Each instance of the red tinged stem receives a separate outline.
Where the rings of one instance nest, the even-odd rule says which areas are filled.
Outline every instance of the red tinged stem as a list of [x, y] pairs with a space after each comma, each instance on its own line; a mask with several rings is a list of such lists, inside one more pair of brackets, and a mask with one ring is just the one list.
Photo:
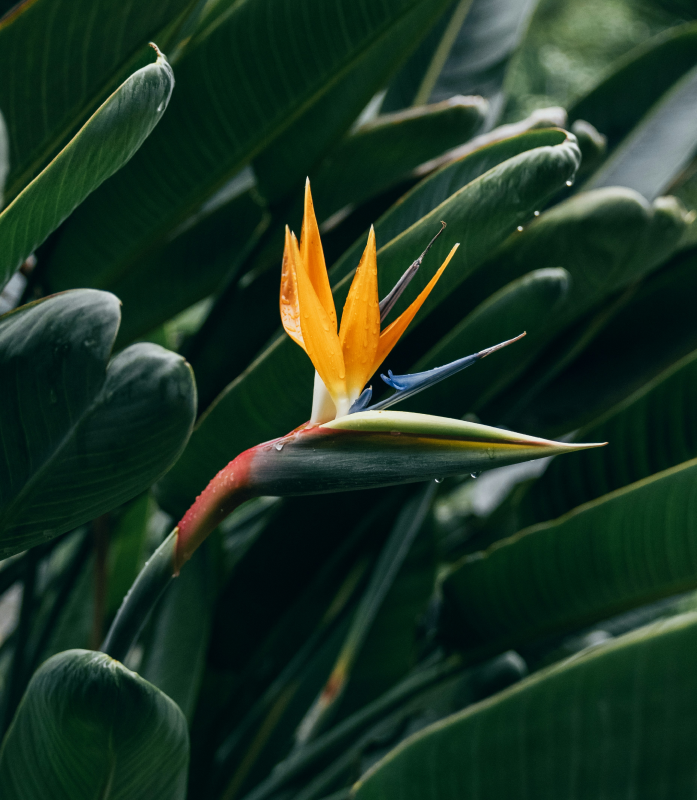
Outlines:
[[176, 575], [210, 533], [233, 511], [241, 504], [257, 495], [249, 485], [250, 467], [257, 448], [251, 448], [238, 456], [225, 467], [214, 477], [181, 519], [177, 526], [178, 532], [174, 568]]

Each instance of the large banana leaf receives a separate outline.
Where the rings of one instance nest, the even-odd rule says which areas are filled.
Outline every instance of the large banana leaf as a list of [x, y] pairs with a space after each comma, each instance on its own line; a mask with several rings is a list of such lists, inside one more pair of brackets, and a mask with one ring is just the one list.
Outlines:
[[50, 797], [61, 800], [176, 800], [185, 798], [188, 757], [188, 736], [185, 719], [173, 701], [137, 675], [103, 654], [71, 649], [48, 660], [34, 676], [0, 750], [0, 794], [7, 800], [37, 800]]
[[453, 97], [440, 103], [389, 115], [381, 115], [344, 138], [327, 156], [312, 175], [313, 204], [323, 220], [349, 203], [360, 203], [397, 183], [417, 167], [468, 140], [482, 126], [488, 105], [480, 98]]
[[156, 61], [134, 73], [98, 108], [77, 134], [51, 162], [13, 201], [0, 215], [0, 289], [5, 285], [13, 273], [32, 252], [85, 198], [129, 160], [150, 134], [163, 115], [169, 101], [174, 83], [172, 71], [164, 56], [158, 53]]
[[522, 430], [533, 430], [542, 435], [552, 437], [587, 426], [628, 398], [671, 366], [697, 348], [697, 332], [692, 319], [692, 298], [697, 290], [697, 252], [689, 251], [677, 256], [650, 276], [637, 287], [628, 287], [624, 295], [618, 299], [611, 298], [592, 318], [580, 324], [591, 328], [600, 325], [595, 337], [581, 353], [573, 358], [558, 376], [544, 387], [544, 391], [531, 396], [530, 401], [510, 416], [510, 424]]
[[697, 41], [697, 23], [692, 22], [682, 26], [667, 30], [630, 52], [618, 62], [612, 72], [569, 109], [569, 116], [572, 121], [582, 119], [590, 122], [607, 137], [610, 148], [614, 148], [626, 136], [657, 101], [685, 74], [697, 64], [695, 45]]
[[531, 489], [524, 499], [526, 524], [554, 518], [576, 506], [633, 482], [697, 456], [697, 430], [694, 425], [694, 409], [697, 403], [697, 352], [693, 352], [637, 392], [601, 421], [582, 430], [578, 434], [596, 441], [610, 441], [613, 445], [600, 452], [582, 453], [571, 463], [557, 458]]
[[689, 162], [697, 147], [697, 65], [691, 69], [664, 95], [631, 132], [603, 166], [590, 178], [585, 188], [589, 189], [604, 186], [625, 186], [636, 190], [649, 200], [653, 200], [670, 186], [674, 179]]
[[108, 362], [119, 321], [119, 301], [112, 295], [92, 290], [76, 290], [23, 307], [0, 319], [0, 377], [4, 388], [0, 400], [0, 427], [4, 447], [0, 467], [0, 547], [3, 557], [20, 551], [96, 517], [143, 491], [169, 467], [187, 441], [195, 415], [195, 388], [190, 368], [180, 356], [150, 344], [134, 345]]
[[[475, 269], [507, 233], [513, 230], [573, 175], [578, 163], [578, 150], [574, 142], [567, 141], [556, 146], [536, 148], [509, 159], [469, 183], [407, 230], [380, 249], [378, 259], [382, 292], [394, 284], [438, 229], [438, 220], [446, 218], [448, 226], [432, 248], [431, 263], [440, 264], [456, 241], [462, 242], [463, 257], [454, 259], [415, 320], [417, 324]], [[232, 384], [201, 420], [188, 449], [161, 488], [160, 498], [167, 508], [182, 508], [200, 492], [214, 473], [244, 449], [293, 429], [307, 418], [312, 391], [313, 369], [305, 354], [285, 336], [276, 340], [245, 374]], [[402, 306], [423, 289], [428, 279], [421, 269], [398, 304]], [[348, 276], [333, 290], [340, 305], [348, 290]], [[235, 423], [241, 419], [247, 420], [243, 428]]]
[[[362, 81], [352, 81], [350, 103], [346, 93], [339, 98], [339, 109], [360, 101], [355, 114], [338, 126], [332, 137], [337, 139], [352, 122], [358, 111], [441, 11], [447, 0], [389, 0], [377, 7], [368, 7], [344, 0], [306, 0], [292, 11], [272, 0], [251, 0], [229, 5], [225, 12], [190, 39], [177, 62], [177, 91], [158, 136], [125, 171], [107, 185], [70, 221], [59, 241], [48, 268], [50, 285], [56, 289], [78, 285], [106, 286], [121, 276], [246, 164], [323, 101], [350, 72], [369, 60], [371, 69]], [[327, 120], [309, 120], [316, 133], [310, 139], [302, 124], [299, 139], [306, 154], [314, 150], [313, 141], [319, 138], [321, 146], [315, 157], [322, 154], [325, 133], [332, 128]], [[249, 33], [264, 29], [262, 39]], [[391, 37], [398, 31], [398, 43]]]
[[351, 796], [359, 800], [419, 800], [426, 796], [440, 800], [459, 800], [464, 797], [505, 798], [509, 800], [575, 798], [579, 800], [629, 797], [644, 800], [667, 797], [683, 800], [694, 797], [694, 767], [697, 756], [697, 694], [694, 690], [694, 661], [697, 656], [697, 615], [688, 614], [644, 628], [536, 674], [493, 697], [416, 734], [386, 756], [356, 784]]
[[[128, 74], [144, 64], [146, 42], [154, 39], [162, 48], [166, 48], [178, 23], [199, 0], [165, 0], [143, 3], [114, 0], [36, 0], [18, 4], [17, 9], [0, 22], [0, 73], [6, 77], [0, 84], [0, 109], [6, 115], [12, 164], [7, 193], [11, 200], [42, 170], [77, 130]], [[171, 31], [167, 35], [162, 29], [169, 24]]]
[[697, 460], [692, 460], [622, 489], [576, 509], [557, 520], [527, 529], [455, 564], [442, 585], [445, 605], [444, 631], [457, 645], [478, 648], [485, 652], [508, 649], [513, 643], [529, 642], [534, 638], [573, 630], [653, 600], [697, 587], [697, 559], [693, 546], [696, 506], [694, 501], [697, 472]]
[[526, 27], [526, 23], [536, 4], [535, 0], [458, 0], [452, 4], [450, 16], [444, 14], [441, 22], [420, 46], [390, 85], [382, 107], [386, 111], [430, 101], [439, 101], [456, 94], [485, 96], [494, 102], [492, 117], [498, 116], [501, 103], [501, 88], [507, 64]]

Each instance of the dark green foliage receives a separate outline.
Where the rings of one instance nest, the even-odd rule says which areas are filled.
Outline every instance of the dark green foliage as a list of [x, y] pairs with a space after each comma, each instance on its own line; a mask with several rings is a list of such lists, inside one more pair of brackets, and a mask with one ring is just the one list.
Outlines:
[[[2, 799], [379, 800], [694, 798], [695, 708], [697, 400], [697, 90], [697, 23], [689, 0], [146, 0], [26, 0], [0, 5], [0, 120], [0, 457], [0, 793]], [[383, 297], [447, 222], [383, 327], [415, 300], [456, 242], [460, 248], [406, 333], [370, 381], [377, 401], [391, 393], [379, 376], [430, 370], [526, 332], [526, 337], [402, 403], [399, 409], [570, 441], [608, 441], [607, 447], [444, 481], [415, 445], [397, 479], [438, 477], [437, 481], [352, 492], [339, 445], [268, 451], [278, 472], [293, 464], [293, 487], [320, 457], [328, 460], [310, 490], [331, 477], [338, 494], [255, 498], [235, 510], [180, 569], [177, 521], [217, 472], [246, 449], [289, 432], [311, 416], [314, 366], [279, 326], [279, 280], [286, 225], [300, 235], [305, 177], [310, 180], [337, 312], [341, 311], [372, 224], [377, 238], [379, 295]], [[365, 448], [352, 480], [392, 476], [395, 446]], [[520, 462], [520, 451], [490, 463]]]

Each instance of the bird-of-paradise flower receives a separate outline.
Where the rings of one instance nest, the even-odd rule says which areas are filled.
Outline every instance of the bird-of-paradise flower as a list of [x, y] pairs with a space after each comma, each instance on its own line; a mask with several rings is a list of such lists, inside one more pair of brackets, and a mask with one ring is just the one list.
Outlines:
[[395, 392], [371, 406], [372, 389], [363, 387], [388, 355], [430, 293], [456, 251], [456, 244], [429, 283], [402, 315], [381, 331], [381, 324], [420, 265], [429, 247], [419, 256], [385, 298], [379, 301], [375, 234], [372, 228], [343, 309], [339, 327], [308, 183], [305, 198], [305, 212], [300, 241], [287, 229], [282, 268], [280, 309], [283, 326], [290, 337], [305, 350], [317, 370], [311, 419], [279, 439], [263, 442], [238, 455], [212, 479], [142, 571], [118, 613], [102, 650], [117, 658], [123, 657], [138, 631], [143, 610], [150, 608], [166, 585], [213, 529], [242, 502], [259, 495], [296, 496], [380, 487], [473, 472], [602, 445], [598, 444], [561, 443], [467, 421], [385, 409], [520, 339], [524, 334], [437, 368], [411, 375], [380, 375]]
[[[381, 323], [398, 297], [396, 292], [387, 298], [391, 302], [380, 304], [378, 292], [378, 274], [375, 233], [371, 225], [367, 243], [350, 288], [343, 310], [340, 326], [337, 331], [337, 317], [308, 180], [305, 189], [304, 213], [300, 240], [286, 227], [280, 298], [281, 319], [286, 332], [309, 356], [316, 370], [311, 423], [321, 423], [346, 416], [360, 396], [365, 385], [391, 351], [431, 292], [459, 246], [455, 244], [440, 268], [412, 304], [393, 322], [381, 331]], [[399, 288], [406, 288], [406, 279]], [[416, 273], [413, 268], [408, 279]]]

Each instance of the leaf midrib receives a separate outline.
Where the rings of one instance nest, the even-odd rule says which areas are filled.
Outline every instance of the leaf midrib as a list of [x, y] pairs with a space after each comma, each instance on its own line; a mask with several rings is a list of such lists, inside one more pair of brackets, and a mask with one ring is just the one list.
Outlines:
[[61, 455], [64, 448], [71, 440], [79, 427], [94, 411], [103, 397], [103, 393], [106, 382], [109, 362], [105, 366], [103, 379], [96, 392], [93, 401], [85, 407], [83, 411], [68, 429], [64, 437], [58, 441], [54, 449], [44, 460], [40, 466], [25, 483], [17, 494], [6, 507], [4, 512], [0, 517], [0, 535], [10, 529], [10, 524], [13, 520], [13, 514], [24, 499], [34, 488], [37, 483], [41, 480], [57, 458]]
[[259, 138], [255, 138], [252, 146], [230, 166], [226, 169], [221, 177], [195, 193], [185, 207], [158, 226], [152, 235], [134, 247], [122, 260], [120, 266], [118, 261], [99, 281], [99, 286], [104, 287], [121, 278], [135, 264], [167, 237], [171, 231], [181, 224], [213, 194], [222, 187], [241, 169], [249, 163], [272, 142], [283, 134], [295, 122], [349, 73], [368, 51], [388, 35], [399, 23], [419, 6], [424, 4], [425, 0], [413, 0], [410, 6], [399, 15], [376, 31], [375, 35], [366, 42], [331, 79], [326, 81], [289, 115], [280, 115], [283, 122], [280, 126], [268, 125], [273, 131]]

